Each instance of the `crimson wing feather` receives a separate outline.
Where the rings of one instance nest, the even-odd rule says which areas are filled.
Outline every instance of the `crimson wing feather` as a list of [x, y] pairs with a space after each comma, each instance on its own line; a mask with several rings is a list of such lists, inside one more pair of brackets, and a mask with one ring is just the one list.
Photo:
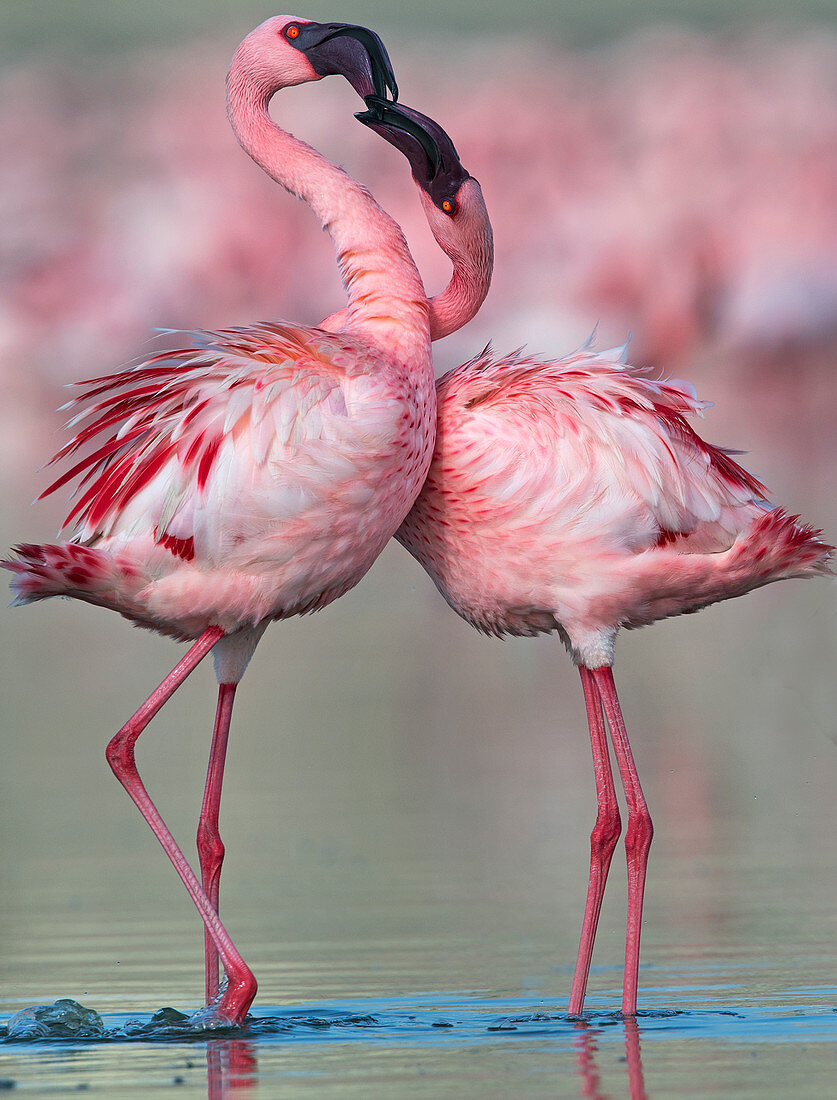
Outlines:
[[[107, 529], [122, 510], [143, 491], [169, 462], [174, 460], [181, 490], [199, 494], [205, 489], [224, 439], [234, 432], [239, 421], [250, 416], [258, 404], [263, 417], [266, 406], [291, 390], [298, 390], [300, 407], [309, 407], [340, 384], [346, 371], [331, 361], [329, 351], [345, 349], [337, 336], [276, 324], [191, 334], [193, 345], [166, 352], [129, 369], [78, 384], [84, 388], [66, 407], [75, 413], [69, 424], [78, 430], [50, 461], [52, 465], [90, 447], [88, 452], [43, 491], [42, 498], [75, 481], [76, 498], [63, 526], [73, 526], [82, 539], [89, 539]], [[162, 545], [167, 534], [164, 527], [157, 535]], [[248, 460], [258, 462], [259, 456], [248, 455]]]

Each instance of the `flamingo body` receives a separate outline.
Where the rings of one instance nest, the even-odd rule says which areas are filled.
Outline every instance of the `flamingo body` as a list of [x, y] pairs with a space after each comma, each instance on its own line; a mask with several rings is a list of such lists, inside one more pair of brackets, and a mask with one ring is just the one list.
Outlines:
[[76, 478], [83, 484], [67, 522], [76, 526], [75, 542], [55, 547], [20, 547], [14, 586], [22, 602], [63, 594], [108, 607], [145, 626], [180, 639], [195, 638], [212, 624], [230, 631], [325, 606], [361, 579], [407, 512], [429, 465], [433, 437], [426, 410], [432, 407], [432, 380], [417, 383], [385, 352], [345, 332], [335, 334], [280, 323], [216, 333], [191, 333], [191, 347], [162, 354], [129, 371], [89, 381], [70, 407], [79, 409], [76, 434], [52, 461], [66, 458], [96, 440], [97, 446], [44, 492], [48, 494]]
[[644, 371], [624, 365], [624, 353], [583, 350], [559, 360], [531, 359], [518, 352], [496, 360], [488, 351], [448, 373], [437, 383], [438, 427], [431, 473], [396, 538], [421, 562], [453, 609], [485, 633], [527, 635], [558, 630], [579, 664], [592, 668], [612, 664], [614, 639], [619, 627], [637, 627], [668, 616], [689, 612], [782, 578], [827, 571], [827, 549], [812, 530], [764, 503], [767, 490], [723, 450], [702, 441], [685, 419], [706, 408], [685, 383], [654, 381]]
[[[338, 333], [284, 323], [189, 334], [190, 343], [113, 375], [91, 380], [71, 405], [79, 431], [52, 460], [63, 460], [80, 449], [87, 454], [45, 491], [50, 492], [77, 479], [79, 496], [64, 525], [74, 528], [72, 542], [92, 552], [84, 555], [67, 546], [18, 549], [14, 586], [21, 603], [52, 595], [68, 595], [111, 608], [142, 625], [181, 639], [198, 637], [212, 625], [227, 633], [326, 605], [358, 582], [404, 517], [427, 472], [435, 429], [435, 403], [427, 305], [422, 284], [400, 229], [357, 181], [272, 121], [267, 107], [275, 91], [343, 70], [359, 92], [372, 91], [371, 56], [337, 24], [317, 24], [282, 15], [267, 20], [242, 40], [227, 77], [228, 115], [237, 138], [256, 163], [287, 190], [306, 201], [332, 237], [348, 300]], [[377, 37], [362, 28], [349, 28], [367, 40]], [[315, 38], [307, 54], [297, 44]]]

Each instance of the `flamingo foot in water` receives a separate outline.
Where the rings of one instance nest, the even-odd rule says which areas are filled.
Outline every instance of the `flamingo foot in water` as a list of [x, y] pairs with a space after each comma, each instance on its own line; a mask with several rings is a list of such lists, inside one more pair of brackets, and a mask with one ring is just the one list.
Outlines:
[[207, 1004], [193, 1014], [189, 1019], [190, 1027], [201, 1030], [212, 1030], [244, 1026], [250, 1006], [257, 992], [257, 982], [249, 968], [245, 967], [243, 972], [233, 984], [227, 977], [222, 981], [218, 996], [212, 1003]]

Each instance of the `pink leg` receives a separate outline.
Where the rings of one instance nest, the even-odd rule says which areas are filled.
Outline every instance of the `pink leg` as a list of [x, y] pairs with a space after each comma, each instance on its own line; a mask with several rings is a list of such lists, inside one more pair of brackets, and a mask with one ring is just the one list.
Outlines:
[[587, 898], [577, 960], [572, 985], [568, 1009], [572, 1016], [582, 1012], [597, 926], [608, 873], [613, 853], [621, 831], [621, 821], [614, 785], [599, 694], [591, 670], [580, 666], [593, 757], [598, 809], [595, 825], [591, 834], [591, 857]]
[[[219, 892], [220, 876], [225, 850], [219, 831], [219, 813], [224, 767], [232, 709], [237, 683], [219, 684], [218, 701], [204, 795], [197, 835], [197, 846], [201, 870], [202, 886], [215, 912], [219, 914]], [[212, 1004], [219, 993], [219, 953], [209, 929], [205, 928], [205, 967], [207, 1004]]]
[[198, 640], [135, 714], [109, 742], [106, 752], [108, 763], [156, 835], [193, 900], [218, 950], [228, 975], [228, 986], [218, 1006], [218, 1014], [236, 1025], [243, 1021], [256, 992], [255, 978], [234, 946], [202, 888], [146, 791], [136, 768], [134, 756], [134, 746], [143, 729], [222, 636], [224, 632], [218, 627], [210, 627]]
[[636, 1011], [641, 926], [643, 902], [648, 854], [653, 836], [653, 827], [638, 777], [616, 691], [611, 667], [604, 667], [591, 670], [601, 699], [611, 736], [628, 806], [628, 825], [625, 838], [628, 879], [628, 911], [625, 968], [623, 991], [622, 1012], [626, 1015], [635, 1015]]

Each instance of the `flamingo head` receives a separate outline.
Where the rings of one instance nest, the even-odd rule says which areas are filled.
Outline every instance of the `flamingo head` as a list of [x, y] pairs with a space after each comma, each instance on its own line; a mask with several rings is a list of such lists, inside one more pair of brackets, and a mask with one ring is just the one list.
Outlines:
[[398, 91], [388, 54], [379, 36], [367, 28], [347, 23], [319, 23], [290, 16], [274, 16], [255, 28], [240, 44], [230, 72], [245, 70], [251, 81], [269, 93], [282, 88], [317, 80], [335, 74], [344, 76], [361, 97], [372, 96], [386, 98], [388, 89], [393, 98], [397, 98]]
[[493, 262], [493, 237], [491, 225], [479, 183], [462, 165], [451, 138], [438, 123], [415, 109], [374, 96], [366, 96], [367, 111], [356, 114], [356, 118], [402, 152], [408, 160], [430, 228], [440, 246], [454, 262], [474, 269], [483, 288], [482, 297], [487, 293]]

